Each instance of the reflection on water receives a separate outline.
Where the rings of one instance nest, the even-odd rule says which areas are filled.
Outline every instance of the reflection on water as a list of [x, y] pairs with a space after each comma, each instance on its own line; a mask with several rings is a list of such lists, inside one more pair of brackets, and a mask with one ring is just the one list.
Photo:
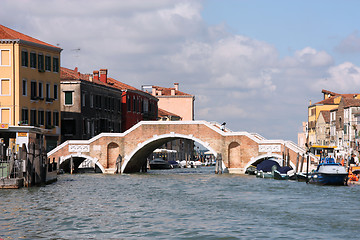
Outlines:
[[304, 183], [256, 178], [252, 176], [221, 174], [215, 176], [213, 167], [195, 169], [181, 169], [150, 171], [146, 174], [116, 175], [89, 174], [67, 175], [60, 175], [57, 183], [43, 187], [0, 191], [0, 238], [9, 239], [163, 239], [244, 239], [265, 238], [276, 239], [280, 238], [303, 239], [346, 239], [355, 237], [359, 234], [360, 212], [359, 204], [360, 186], [338, 187], [310, 185]]

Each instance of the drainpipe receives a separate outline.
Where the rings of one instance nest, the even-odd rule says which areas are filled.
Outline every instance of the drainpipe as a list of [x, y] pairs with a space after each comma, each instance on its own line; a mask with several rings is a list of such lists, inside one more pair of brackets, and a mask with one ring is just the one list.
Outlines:
[[14, 57], [15, 55], [14, 51], [15, 45], [15, 41], [13, 41], [13, 45], [12, 50], [13, 54], [11, 55], [13, 55], [12, 60], [13, 64], [12, 65], [13, 72], [12, 87], [13, 103], [13, 119], [12, 117], [13, 126], [15, 126], [15, 113], [16, 113], [15, 109], [16, 105], [15, 100], [16, 100], [15, 95], [15, 61]]

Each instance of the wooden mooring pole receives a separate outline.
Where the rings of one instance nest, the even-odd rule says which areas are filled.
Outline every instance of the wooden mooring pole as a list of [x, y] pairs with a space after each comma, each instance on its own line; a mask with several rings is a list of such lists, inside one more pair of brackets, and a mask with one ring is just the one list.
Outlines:
[[221, 153], [218, 153], [216, 159], [215, 175], [216, 174], [222, 174], [222, 158]]

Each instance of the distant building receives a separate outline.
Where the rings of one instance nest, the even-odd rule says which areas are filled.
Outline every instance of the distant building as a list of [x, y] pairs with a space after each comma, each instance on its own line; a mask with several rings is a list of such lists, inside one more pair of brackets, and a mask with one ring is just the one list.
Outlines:
[[317, 120], [316, 125], [316, 144], [319, 145], [329, 146], [330, 144], [330, 111], [321, 111]]
[[321, 111], [330, 111], [338, 108], [338, 106], [340, 103], [341, 99], [345, 98], [349, 98], [351, 99], [353, 98], [360, 99], [360, 94], [340, 94], [336, 93], [326, 90], [322, 90], [323, 96], [323, 100], [314, 104], [310, 103], [308, 107], [308, 143], [310, 146], [316, 144], [317, 140], [316, 135], [316, 125], [319, 115]]
[[150, 94], [146, 92], [121, 82], [117, 81], [113, 79], [109, 78], [109, 82], [114, 83], [114, 86], [122, 90], [122, 102], [123, 106], [122, 111], [122, 132], [127, 130], [139, 122], [143, 120], [157, 120], [158, 116], [158, 99]]
[[9, 140], [20, 146], [24, 143], [34, 142], [38, 140], [49, 150], [57, 146], [60, 140], [60, 98], [59, 94], [60, 84], [60, 54], [62, 49], [26, 35], [1, 25], [0, 26], [0, 126], [1, 137], [5, 139], [5, 144], [9, 144]]
[[181, 117], [175, 114], [169, 112], [163, 109], [159, 108], [158, 109], [158, 120], [161, 121], [181, 121], [182, 119]]
[[74, 139], [89, 139], [103, 132], [121, 132], [122, 102], [121, 103], [122, 91], [107, 81], [107, 69], [101, 69], [99, 77], [99, 71], [95, 71], [93, 76], [89, 74], [81, 74], [76, 67], [74, 70], [61, 67], [61, 97], [62, 103], [61, 107], [62, 115], [62, 141]]
[[302, 122], [302, 126], [300, 132], [298, 134], [298, 144], [299, 146], [304, 148], [306, 147], [305, 142], [306, 144], [307, 132], [307, 122]]
[[330, 114], [331, 129], [330, 134], [331, 144], [338, 147], [340, 149], [351, 153], [354, 149], [359, 150], [359, 141], [360, 119], [360, 99], [354, 98], [343, 98], [339, 104], [338, 108], [331, 111]]
[[176, 114], [181, 117], [183, 121], [189, 121], [194, 120], [194, 106], [195, 96], [179, 91], [179, 83], [174, 83], [174, 88], [168, 88], [150, 85], [143, 85], [142, 90], [150, 93], [154, 96], [159, 99], [158, 107], [165, 110], [170, 112]]
[[103, 132], [123, 132], [142, 120], [157, 120], [157, 99], [151, 95], [114, 79], [108, 76], [108, 69], [100, 69], [100, 71], [93, 71], [93, 74], [81, 74], [76, 67], [74, 70], [65, 68], [61, 68], [61, 77], [62, 121], [62, 141], [73, 139], [89, 139]]

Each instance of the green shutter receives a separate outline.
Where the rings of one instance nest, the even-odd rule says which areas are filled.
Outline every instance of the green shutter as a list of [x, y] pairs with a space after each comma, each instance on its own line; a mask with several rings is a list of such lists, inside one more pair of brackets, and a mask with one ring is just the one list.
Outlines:
[[66, 92], [65, 93], [65, 105], [72, 105], [73, 104], [72, 101], [72, 92], [68, 91]]

